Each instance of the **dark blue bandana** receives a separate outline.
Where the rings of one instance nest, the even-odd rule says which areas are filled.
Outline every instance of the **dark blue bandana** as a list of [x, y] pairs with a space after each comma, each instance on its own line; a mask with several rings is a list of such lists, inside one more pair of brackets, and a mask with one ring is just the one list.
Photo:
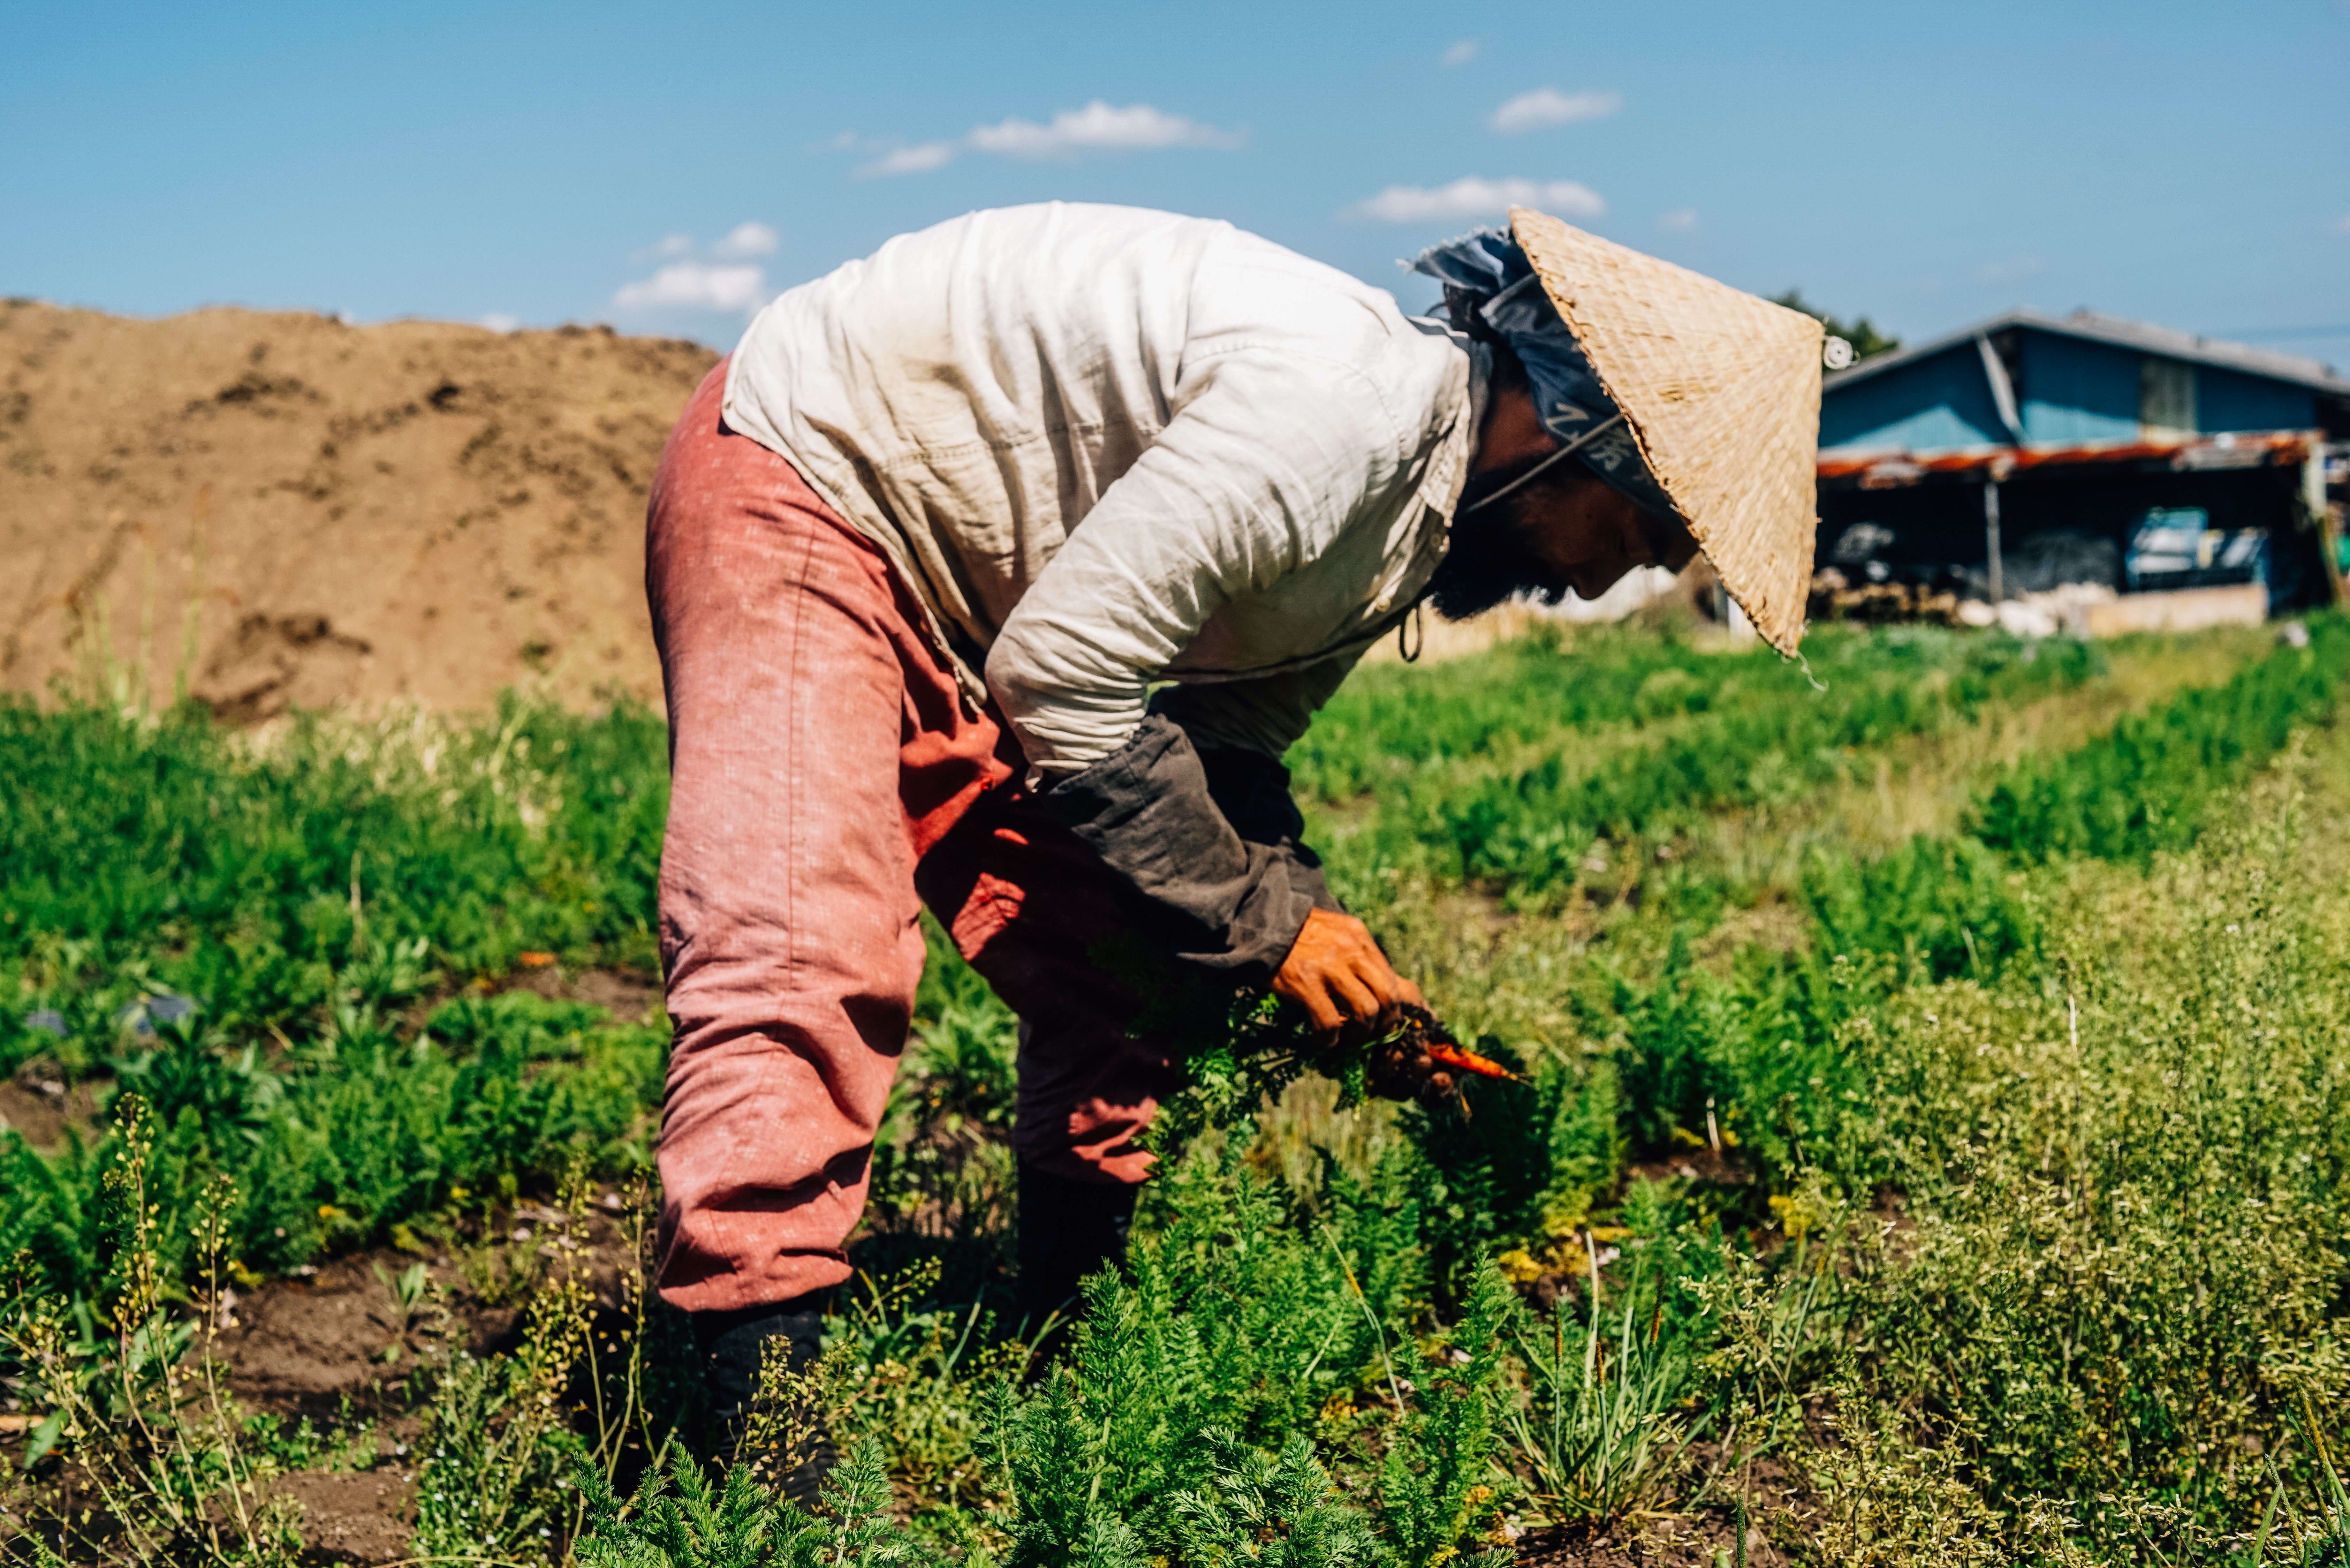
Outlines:
[[1564, 447], [1590, 437], [1573, 457], [1639, 505], [1660, 517], [1679, 520], [1680, 514], [1649, 471], [1613, 401], [1606, 395], [1575, 338], [1555, 309], [1520, 245], [1504, 231], [1482, 230], [1420, 253], [1410, 268], [1440, 281], [1454, 327], [1473, 336], [1498, 338], [1514, 352], [1526, 369], [1541, 422]]

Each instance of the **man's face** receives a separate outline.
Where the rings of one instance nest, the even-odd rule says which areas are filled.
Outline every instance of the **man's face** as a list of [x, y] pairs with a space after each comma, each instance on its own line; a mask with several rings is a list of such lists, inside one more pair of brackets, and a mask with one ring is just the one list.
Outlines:
[[[1522, 594], [1544, 602], [1560, 602], [1571, 592], [1587, 600], [1596, 598], [1634, 567], [1661, 564], [1678, 572], [1695, 556], [1699, 545], [1677, 520], [1655, 518], [1570, 457], [1521, 485], [1511, 486], [1555, 454], [1559, 443], [1542, 426], [1521, 371], [1512, 384], [1497, 386], [1481, 429], [1471, 477], [1456, 514], [1451, 545], [1430, 585], [1431, 602], [1446, 619], [1464, 619]], [[1498, 497], [1490, 505], [1476, 505], [1484, 495]]]
[[1596, 599], [1635, 567], [1663, 564], [1677, 572], [1695, 556], [1697, 544], [1678, 523], [1651, 520], [1637, 504], [1570, 459], [1488, 506], [1468, 511], [1481, 493], [1492, 494], [1541, 460], [1541, 455], [1475, 476], [1456, 517], [1451, 546], [1431, 584], [1431, 601], [1447, 619], [1464, 619], [1521, 595], [1555, 604], [1571, 592], [1586, 600]]

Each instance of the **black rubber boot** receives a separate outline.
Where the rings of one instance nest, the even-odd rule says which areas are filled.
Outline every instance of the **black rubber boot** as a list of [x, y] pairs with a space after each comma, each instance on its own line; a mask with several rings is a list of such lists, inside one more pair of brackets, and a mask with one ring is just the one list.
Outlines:
[[1077, 1299], [1079, 1281], [1123, 1257], [1138, 1191], [1128, 1184], [1082, 1181], [1046, 1173], [1024, 1163], [1018, 1172], [1018, 1302], [1032, 1331], [1055, 1311], [1068, 1317], [1082, 1304]]
[[794, 1501], [811, 1509], [818, 1500], [822, 1481], [838, 1459], [829, 1433], [809, 1429], [814, 1411], [800, 1410], [801, 1440], [786, 1449], [754, 1453], [743, 1448], [756, 1416], [767, 1414], [759, 1396], [760, 1373], [771, 1342], [785, 1341], [791, 1372], [805, 1372], [819, 1356], [825, 1323], [820, 1293], [782, 1303], [726, 1312], [696, 1313], [691, 1315], [716, 1460], [723, 1466], [737, 1460], [758, 1467], [763, 1479]]

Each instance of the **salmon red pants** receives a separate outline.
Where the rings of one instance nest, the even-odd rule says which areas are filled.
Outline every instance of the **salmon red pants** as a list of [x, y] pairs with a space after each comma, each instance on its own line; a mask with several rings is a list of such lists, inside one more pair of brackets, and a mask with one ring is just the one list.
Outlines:
[[1171, 1084], [1168, 1057], [1126, 1034], [1136, 999], [1085, 955], [1125, 925], [1118, 885], [1097, 858], [1020, 793], [1018, 749], [993, 711], [973, 712], [923, 629], [923, 610], [886, 555], [818, 498], [786, 461], [722, 424], [724, 362], [702, 383], [666, 446], [648, 508], [647, 590], [665, 679], [673, 788], [660, 881], [660, 938], [674, 1035], [660, 1145], [660, 1293], [689, 1312], [775, 1303], [848, 1277], [843, 1249], [866, 1200], [871, 1145], [903, 1045], [925, 951], [917, 915], [925, 901], [1023, 1023], [1014, 1141], [1022, 1163], [1054, 1175], [1113, 1184], [1140, 1181], [1149, 1159], [1132, 1141]]

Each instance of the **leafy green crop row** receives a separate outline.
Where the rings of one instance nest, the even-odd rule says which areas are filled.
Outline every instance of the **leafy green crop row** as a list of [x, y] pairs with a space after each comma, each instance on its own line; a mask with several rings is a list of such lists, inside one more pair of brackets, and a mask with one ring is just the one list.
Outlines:
[[[1971, 718], [1989, 707], [2074, 687], [2100, 668], [2095, 649], [2071, 641], [2037, 644], [1916, 632], [1874, 638], [1819, 637], [1806, 653], [1825, 691], [1815, 691], [1798, 668], [1742, 654], [1689, 655], [1610, 687], [1606, 668], [1586, 678], [1561, 653], [1554, 670], [1529, 670], [1530, 654], [1495, 655], [1494, 689], [1511, 692], [1513, 730], [1526, 743], [1503, 750], [1466, 743], [1467, 718], [1437, 719], [1430, 727], [1444, 739], [1412, 772], [1383, 781], [1367, 821], [1341, 824], [1325, 836], [1342, 887], [1365, 891], [1400, 870], [1484, 883], [1520, 899], [1574, 883], [1596, 837], [1672, 832], [1711, 812], [1787, 803], [1852, 774], [1855, 753]], [[1561, 707], [1573, 716], [1627, 716], [1645, 731], [1607, 740], [1573, 723], [1542, 725], [1524, 719], [1568, 693]], [[1331, 765], [1308, 736], [1296, 769], [1325, 789], [1362, 771]], [[1342, 740], [1383, 713], [1387, 704], [1375, 691], [1357, 718], [1344, 695], [1331, 705]], [[1467, 716], [1493, 705], [1490, 691], [1484, 703], [1461, 703]]]
[[[403, 1042], [380, 1024], [345, 1013], [350, 1027], [273, 1066], [192, 1020], [165, 1025], [158, 1048], [121, 1059], [120, 1089], [146, 1100], [159, 1127], [147, 1179], [167, 1212], [186, 1211], [207, 1183], [225, 1176], [236, 1195], [224, 1220], [233, 1266], [263, 1274], [286, 1273], [327, 1251], [382, 1241], [397, 1225], [473, 1201], [511, 1200], [525, 1181], [544, 1189], [577, 1155], [611, 1168], [648, 1158], [647, 1111], [659, 1098], [666, 1054], [665, 1030], [605, 1023], [602, 1009], [515, 993], [492, 998], [461, 997], [436, 1009], [417, 1036]], [[105, 1293], [113, 1249], [102, 1229], [97, 1190], [110, 1153], [104, 1144], [44, 1158], [12, 1134], [0, 1136], [0, 1257], [28, 1256], [52, 1289], [94, 1300]], [[170, 1228], [160, 1244], [161, 1264], [176, 1277], [190, 1265], [192, 1241], [184, 1228]]]
[[2027, 758], [1980, 805], [1974, 833], [1990, 846], [2034, 861], [2069, 854], [2142, 862], [2156, 850], [2180, 848], [2191, 841], [2212, 801], [2236, 787], [2283, 744], [2292, 729], [2334, 703], [2350, 663], [2350, 623], [2328, 617], [2311, 623], [2307, 647], [2285, 646], [2217, 688], [2190, 690], [2156, 713], [2124, 719], [2095, 743], [2059, 756]]
[[120, 1015], [151, 993], [195, 997], [214, 1024], [245, 1036], [323, 1015], [338, 999], [390, 1000], [399, 967], [421, 962], [455, 979], [506, 972], [526, 950], [650, 967], [651, 900], [667, 799], [665, 728], [634, 707], [588, 719], [509, 700], [494, 722], [476, 728], [419, 719], [361, 726], [308, 718], [261, 742], [245, 742], [189, 709], [145, 724], [90, 708], [46, 713], [15, 697], [0, 702], [0, 988], [26, 997], [0, 1016], [0, 1065], [57, 1044], [23, 1024], [26, 1012], [47, 1011], [83, 1055], [114, 1043]]
[[2218, 688], [2191, 688], [2064, 753], [2027, 756], [1983, 790], [1970, 816], [1977, 831], [1916, 838], [1882, 858], [1817, 851], [1804, 871], [1800, 898], [1810, 925], [1808, 944], [1795, 952], [1747, 951], [1725, 978], [1696, 963], [1686, 942], [1675, 944], [1657, 977], [1642, 986], [1622, 981], [1582, 1006], [1586, 1028], [1621, 1042], [1627, 1129], [1637, 1147], [1655, 1148], [1700, 1124], [1711, 1101], [1773, 1166], [1790, 1171], [1818, 1152], [1806, 1140], [1826, 1135], [1860, 1099], [1862, 1072], [1845, 1026], [1898, 986], [1964, 977], [1988, 982], [2014, 960], [2039, 956], [2049, 939], [2048, 891], [2027, 868], [2074, 856], [2142, 862], [2154, 846], [2182, 849], [2209, 821], [2212, 808], [2285, 744], [2294, 727], [2328, 713], [2350, 669], [2350, 622], [2315, 621], [2308, 647], [2280, 646]]
[[[2339, 836], [2350, 823], [2342, 736], [2251, 794], [2246, 783], [2306, 725], [2337, 718], [2350, 628], [2320, 619], [2306, 647], [2281, 646], [2220, 689], [2192, 689], [2069, 753], [2029, 758], [1982, 791], [1970, 821], [2005, 831], [1917, 839], [1881, 861], [1821, 855], [1805, 876], [1808, 942], [1794, 950], [1746, 947], [1726, 967], [1677, 943], [1655, 977], [1586, 986], [1576, 1014], [1612, 1067], [1622, 1129], [1631, 1148], [1670, 1160], [1718, 1126], [1770, 1188], [1774, 1229], [1825, 1241], [1840, 1271], [1799, 1303], [1752, 1262], [1698, 1286], [1716, 1367], [1835, 1395], [1841, 1446], [1805, 1462], [1829, 1511], [1813, 1538], [1830, 1558], [1857, 1561], [2133, 1561], [2141, 1546], [2198, 1561], [2295, 1487], [2332, 1498], [2318, 1424], [2350, 1391], [2342, 1303], [2349, 1277], [2350, 1042], [2343, 1002], [2342, 853], [2332, 846], [2307, 869], [2303, 832]], [[2324, 1562], [2340, 1519], [2293, 1524], [2295, 1562]], [[2306, 823], [2302, 791], [2321, 781], [2334, 790], [2327, 818]], [[2132, 810], [2136, 791], [2158, 792], [2167, 811]]]
[[1570, 641], [1557, 632], [1539, 632], [1475, 657], [1422, 667], [1375, 665], [1357, 670], [1290, 756], [1295, 787], [1303, 801], [1337, 803], [1402, 780], [1430, 763], [1494, 757], [1609, 724], [1654, 722], [1707, 710], [1732, 680], [1770, 683], [1783, 675], [1779, 657], [1758, 644], [1741, 652], [1707, 649], [1681, 638], [1586, 635]]

